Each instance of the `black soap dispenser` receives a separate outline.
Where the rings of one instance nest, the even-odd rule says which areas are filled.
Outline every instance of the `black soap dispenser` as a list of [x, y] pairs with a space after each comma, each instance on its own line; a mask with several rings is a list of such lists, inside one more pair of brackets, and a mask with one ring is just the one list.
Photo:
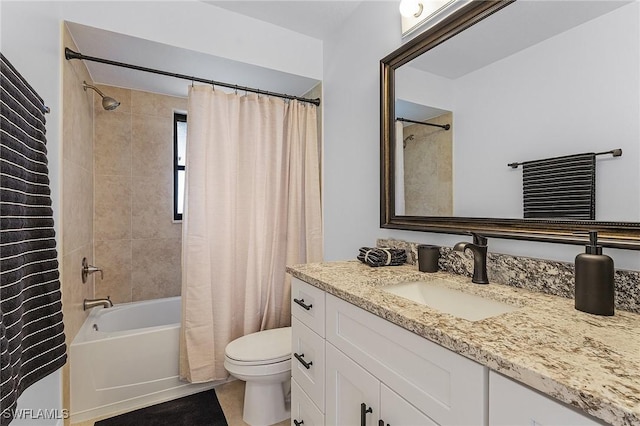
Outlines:
[[581, 311], [597, 315], [609, 316], [614, 315], [614, 298], [615, 294], [614, 279], [614, 263], [611, 257], [602, 254], [602, 247], [597, 244], [597, 231], [589, 231], [590, 243], [586, 247], [585, 253], [577, 255], [575, 259], [575, 308]]

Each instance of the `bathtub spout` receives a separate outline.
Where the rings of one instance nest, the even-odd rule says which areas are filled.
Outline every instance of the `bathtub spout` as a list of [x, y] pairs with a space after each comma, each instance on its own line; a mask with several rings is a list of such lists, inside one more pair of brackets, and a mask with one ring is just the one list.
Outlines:
[[110, 300], [110, 296], [106, 296], [108, 297], [105, 300], [104, 298], [100, 299], [84, 299], [83, 304], [83, 308], [85, 311], [94, 307], [99, 306], [103, 306], [104, 308], [108, 308], [113, 306], [113, 302]]

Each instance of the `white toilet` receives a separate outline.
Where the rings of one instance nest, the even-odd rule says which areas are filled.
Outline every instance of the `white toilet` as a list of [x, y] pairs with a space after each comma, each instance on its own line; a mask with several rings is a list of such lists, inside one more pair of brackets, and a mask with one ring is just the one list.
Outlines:
[[288, 398], [290, 390], [292, 344], [291, 339], [291, 327], [277, 328], [245, 335], [231, 342], [225, 347], [225, 360], [224, 365], [227, 371], [235, 377], [246, 382], [244, 401], [243, 421], [253, 426], [265, 426], [280, 422], [290, 417], [290, 408]]

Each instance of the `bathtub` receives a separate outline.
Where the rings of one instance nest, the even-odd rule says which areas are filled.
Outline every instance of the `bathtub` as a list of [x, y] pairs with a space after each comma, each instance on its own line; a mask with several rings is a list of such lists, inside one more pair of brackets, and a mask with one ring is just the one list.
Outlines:
[[111, 308], [94, 307], [72, 342], [69, 350], [71, 419], [74, 423], [102, 416], [113, 415], [177, 398], [212, 388], [219, 383], [191, 384], [178, 379], [179, 351], [179, 338], [181, 315], [181, 297], [161, 299], [116, 305]]

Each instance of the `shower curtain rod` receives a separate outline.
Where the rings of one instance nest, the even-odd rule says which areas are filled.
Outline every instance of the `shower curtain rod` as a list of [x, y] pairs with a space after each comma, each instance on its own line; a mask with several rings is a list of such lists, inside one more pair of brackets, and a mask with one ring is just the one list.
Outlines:
[[400, 117], [396, 118], [397, 121], [409, 122], [412, 123], [425, 125], [430, 126], [439, 127], [445, 130], [449, 130], [451, 126], [448, 124], [442, 125], [413, 120]]
[[65, 47], [65, 57], [67, 60], [76, 59], [80, 59], [141, 71], [197, 82], [209, 84], [213, 86], [219, 86], [237, 90], [270, 96], [310, 103], [319, 106], [320, 104], [320, 98], [311, 99], [273, 92], [242, 86], [191, 76], [154, 69], [125, 63], [84, 55]]

